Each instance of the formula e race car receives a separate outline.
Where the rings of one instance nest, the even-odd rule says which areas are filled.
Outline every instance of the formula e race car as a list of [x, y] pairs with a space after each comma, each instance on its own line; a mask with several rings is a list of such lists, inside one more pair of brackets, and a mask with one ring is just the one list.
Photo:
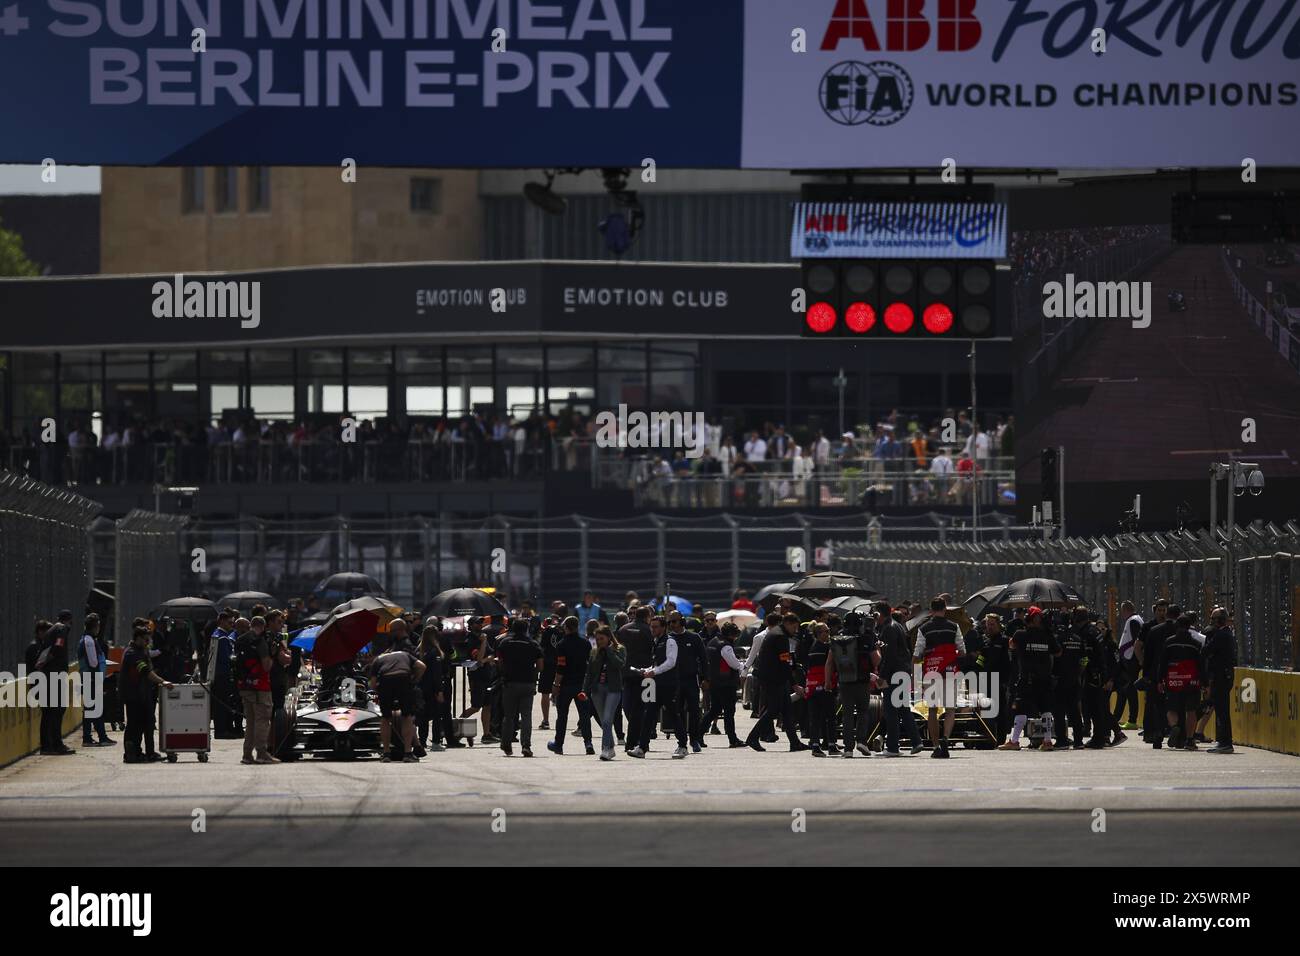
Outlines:
[[[949, 739], [951, 745], [975, 749], [994, 749], [998, 743], [996, 732], [996, 715], [990, 712], [993, 701], [986, 695], [963, 688], [956, 698], [956, 716], [952, 733]], [[881, 692], [873, 692], [868, 705], [868, 724], [872, 727], [866, 743], [874, 752], [883, 749], [885, 735], [884, 712]], [[922, 694], [912, 703], [911, 710], [921, 737], [928, 746], [934, 746], [935, 742], [930, 740], [927, 723], [929, 705]], [[907, 745], [906, 739], [900, 739], [900, 745]], [[940, 707], [940, 722], [944, 718]]]
[[381, 710], [368, 687], [364, 676], [352, 661], [326, 668], [319, 678], [299, 686], [288, 753], [292, 757], [317, 754], [340, 759], [347, 759], [363, 753], [379, 754], [381, 747]]

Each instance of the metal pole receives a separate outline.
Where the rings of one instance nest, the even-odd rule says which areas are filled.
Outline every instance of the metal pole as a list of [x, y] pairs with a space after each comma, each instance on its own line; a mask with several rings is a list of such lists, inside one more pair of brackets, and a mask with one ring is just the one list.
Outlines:
[[1214, 464], [1210, 468], [1209, 489], [1209, 530], [1212, 536], [1217, 528], [1217, 477]]
[[1058, 449], [1058, 536], [1059, 540], [1064, 540], [1066, 536], [1065, 509], [1065, 447], [1061, 445]]
[[740, 586], [739, 536], [738, 523], [732, 514], [723, 514], [723, 519], [730, 529], [731, 549], [731, 587], [733, 595]]
[[575, 514], [574, 519], [579, 528], [579, 563], [580, 589], [584, 594], [589, 588], [589, 545], [588, 522]]
[[[1237, 602], [1237, 570], [1235, 560], [1235, 508], [1237, 473], [1234, 456], [1229, 454], [1228, 463], [1227, 536], [1228, 534], [1226, 551], [1227, 559], [1228, 609], [1230, 617], [1235, 618]], [[1240, 628], [1240, 621], [1236, 624]]]
[[[972, 503], [972, 514], [971, 531], [973, 544], [978, 544], [980, 481], [977, 451], [978, 443], [973, 438], [971, 443]], [[969, 353], [970, 365], [971, 418], [973, 429], [979, 429], [977, 405], [977, 361], [975, 340], [971, 340]]]

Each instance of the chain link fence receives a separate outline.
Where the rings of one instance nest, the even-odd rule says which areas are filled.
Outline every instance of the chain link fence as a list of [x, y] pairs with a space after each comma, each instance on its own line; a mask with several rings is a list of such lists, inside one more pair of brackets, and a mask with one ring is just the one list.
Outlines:
[[937, 532], [928, 540], [841, 541], [833, 545], [834, 568], [862, 577], [896, 603], [906, 600], [925, 602], [938, 593], [950, 593], [958, 603], [983, 588], [1029, 577], [1057, 578], [1073, 586], [1089, 606], [1116, 622], [1119, 602], [1130, 599], [1144, 616], [1159, 597], [1177, 602], [1206, 621], [1213, 606], [1224, 605], [1234, 613], [1240, 665], [1276, 669], [1295, 669], [1300, 607], [1300, 527], [1292, 522], [1281, 528], [1271, 525], [1238, 528], [1230, 538], [1222, 532], [1143, 534], [1047, 541], [1029, 538], [972, 543], [940, 540]]
[[[577, 600], [586, 589], [613, 603], [631, 589], [647, 597], [670, 587], [674, 593], [709, 606], [729, 606], [736, 588], [754, 589], [802, 576], [790, 566], [792, 560], [811, 573], [830, 540], [941, 529], [954, 536], [971, 533], [961, 526], [970, 519], [935, 515], [905, 518], [875, 517], [866, 512], [841, 516], [806, 516], [797, 512], [771, 517], [719, 515], [698, 518], [649, 514], [626, 520], [604, 520], [576, 515], [543, 519], [506, 516], [459, 520], [427, 516], [392, 519], [327, 518], [273, 521], [247, 517], [229, 520], [195, 520], [181, 532], [176, 562], [181, 578], [173, 595], [205, 595], [214, 600], [237, 590], [263, 590], [281, 601], [308, 595], [319, 581], [338, 571], [361, 571], [381, 582], [390, 598], [403, 606], [419, 608], [438, 591], [461, 586], [494, 586], [508, 602]], [[1007, 516], [988, 513], [981, 518], [984, 536], [1006, 536]], [[118, 604], [132, 615], [148, 610], [127, 594]], [[195, 570], [192, 549], [204, 549], [204, 570]]]
[[76, 616], [83, 610], [94, 573], [87, 528], [102, 506], [66, 489], [56, 488], [10, 472], [0, 471], [0, 669], [13, 673], [34, 633], [34, 622], [40, 618], [52, 619], [59, 609], [70, 608]]
[[189, 553], [181, 551], [182, 533], [188, 520], [185, 516], [160, 514], [136, 509], [117, 521], [111, 532], [114, 542], [115, 566], [115, 631], [117, 643], [123, 644], [130, 638], [132, 618], [145, 613], [161, 602], [181, 595], [181, 568]]

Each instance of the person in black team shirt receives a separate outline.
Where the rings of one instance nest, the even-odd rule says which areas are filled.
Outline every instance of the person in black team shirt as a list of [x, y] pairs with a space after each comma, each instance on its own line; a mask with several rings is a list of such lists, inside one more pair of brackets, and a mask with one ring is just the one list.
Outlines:
[[[712, 673], [706, 670], [707, 678], [701, 681], [704, 688], [702, 710], [704, 726], [708, 727], [707, 734], [716, 736], [721, 734], [717, 726], [716, 720], [721, 711], [715, 713], [713, 700]], [[720, 630], [716, 620], [716, 612], [708, 611], [700, 614], [700, 623], [699, 634], [707, 652], [710, 644], [719, 637]]]
[[[628, 755], [643, 759], [648, 750], [650, 738], [661, 710], [676, 712], [678, 705], [678, 679], [676, 671], [679, 653], [678, 641], [667, 631], [666, 622], [661, 615], [650, 619], [652, 643], [652, 665], [639, 671], [641, 678], [651, 681], [645, 689], [651, 692], [640, 722], [640, 740]], [[685, 723], [680, 718], [674, 722], [678, 745], [672, 756], [678, 760], [688, 755]], [[639, 684], [635, 691], [639, 697], [644, 692]]]
[[1143, 739], [1155, 749], [1161, 749], [1165, 733], [1165, 704], [1161, 687], [1162, 677], [1158, 669], [1164, 642], [1174, 632], [1174, 622], [1182, 609], [1162, 599], [1153, 604], [1153, 620], [1143, 627], [1136, 649], [1136, 654], [1143, 667], [1143, 679], [1146, 689], [1143, 728]]
[[834, 725], [835, 684], [833, 669], [828, 668], [831, 635], [829, 625], [818, 624], [813, 627], [814, 640], [805, 657], [805, 685], [808, 703], [811, 751], [813, 757], [823, 757], [840, 754], [840, 748], [835, 744], [833, 735]]
[[579, 729], [588, 755], [594, 755], [589, 708], [586, 701], [580, 700], [586, 675], [588, 659], [592, 648], [588, 640], [579, 634], [579, 619], [575, 616], [568, 616], [563, 623], [563, 636], [556, 647], [556, 670], [551, 692], [556, 705], [555, 739], [547, 744], [548, 750], [562, 756], [570, 705], [576, 702], [579, 721]]
[[[165, 681], [153, 670], [149, 644], [150, 633], [146, 627], [138, 626], [134, 628], [131, 645], [124, 652], [119, 672], [119, 695], [126, 712], [126, 726], [123, 759], [125, 763], [157, 762], [163, 758], [155, 751], [154, 730], [155, 687], [171, 688], [171, 684]], [[142, 743], [145, 749], [141, 752]]]
[[551, 616], [543, 622], [539, 637], [539, 642], [542, 655], [542, 664], [537, 680], [536, 690], [541, 695], [542, 721], [538, 726], [539, 730], [550, 730], [551, 693], [555, 678], [555, 664], [556, 646], [562, 637], [560, 622], [563, 617]]
[[940, 737], [937, 708], [929, 706], [927, 710], [927, 728], [933, 748], [931, 757], [945, 758], [949, 756], [948, 740], [955, 723], [956, 713], [956, 699], [949, 699], [947, 676], [956, 672], [959, 660], [966, 652], [964, 639], [955, 621], [947, 618], [947, 601], [941, 596], [931, 600], [931, 617], [919, 627], [912, 655], [913, 663], [923, 665], [923, 679], [940, 681], [943, 688], [944, 704], [943, 733]]
[[[1081, 713], [1081, 676], [1088, 647], [1095, 638], [1095, 631], [1089, 623], [1087, 608], [1081, 606], [1075, 608], [1068, 623], [1063, 620], [1057, 630], [1062, 651], [1055, 663], [1055, 698], [1054, 715], [1057, 733], [1056, 746], [1063, 749], [1072, 745], [1077, 749], [1084, 747], [1084, 731]], [[1067, 737], [1067, 722], [1071, 736]]]
[[792, 752], [810, 749], [796, 735], [789, 698], [792, 690], [793, 656], [792, 646], [797, 636], [800, 621], [794, 612], [781, 615], [779, 627], [774, 620], [763, 638], [753, 673], [762, 686], [763, 709], [745, 741], [750, 748], [761, 752], [765, 750], [759, 740], [773, 733], [775, 721], [780, 718]]
[[1230, 696], [1233, 685], [1236, 662], [1236, 643], [1225, 608], [1217, 607], [1211, 612], [1210, 620], [1211, 626], [1207, 634], [1204, 649], [1204, 676], [1209, 684], [1209, 692], [1216, 723], [1216, 743], [1206, 751], [1213, 754], [1229, 754], [1234, 752], [1232, 734]]
[[[1192, 633], [1193, 615], [1181, 614], [1175, 619], [1173, 633], [1164, 640], [1155, 670], [1161, 682], [1160, 691], [1164, 695], [1169, 731], [1170, 748], [1199, 749], [1191, 734], [1196, 724], [1196, 709], [1200, 699], [1202, 646]], [[1185, 720], [1180, 727], [1180, 719]]]
[[678, 708], [676, 714], [686, 732], [693, 752], [698, 754], [704, 746], [700, 701], [701, 682], [708, 683], [708, 657], [703, 640], [697, 632], [686, 629], [686, 622], [681, 612], [673, 611], [668, 616], [668, 630], [679, 646], [676, 671], [678, 680]]
[[[529, 637], [530, 623], [522, 618], [512, 623], [509, 636], [498, 645], [497, 651], [502, 683], [502, 734], [500, 746], [507, 757], [513, 755], [512, 744], [517, 728], [523, 757], [532, 757], [531, 741], [533, 698], [539, 675], [544, 666], [544, 649]], [[558, 725], [562, 734], [564, 725], [562, 721]]]
[[618, 640], [627, 650], [627, 667], [621, 704], [626, 715], [626, 749], [629, 753], [639, 745], [642, 739], [642, 727], [646, 706], [642, 698], [644, 677], [641, 672], [652, 665], [654, 638], [649, 622], [649, 608], [638, 604], [632, 611], [632, 621], [617, 631]]
[[[900, 727], [909, 736], [912, 756], [920, 753], [923, 747], [912, 706], [911, 688], [913, 683], [911, 667], [911, 651], [905, 625], [893, 616], [888, 602], [881, 601], [874, 604], [876, 645], [878, 655], [878, 683], [882, 690], [882, 709], [886, 732], [885, 748], [881, 754], [886, 757], [900, 757], [899, 744]], [[845, 756], [850, 756], [848, 729], [848, 700], [844, 694], [844, 674], [840, 672], [841, 700], [845, 702]], [[865, 756], [870, 754], [865, 741], [867, 724], [864, 720], [860, 725], [857, 748]], [[870, 664], [864, 661], [860, 669], [865, 670]], [[865, 717], [865, 701], [862, 709]]]
[[386, 762], [392, 760], [389, 753], [393, 720], [396, 714], [403, 751], [402, 762], [414, 762], [418, 759], [413, 752], [415, 699], [416, 687], [421, 680], [426, 668], [413, 651], [407, 637], [407, 624], [398, 618], [389, 625], [390, 644], [388, 649], [374, 658], [369, 668], [370, 686], [377, 691], [382, 715], [381, 732], [382, 760]]
[[[442, 648], [439, 641], [441, 629], [440, 624], [428, 624], [422, 630], [417, 655], [425, 667], [419, 686], [423, 702], [418, 722], [417, 753], [424, 749], [439, 751], [443, 749], [438, 742], [442, 725], [442, 708], [446, 701], [444, 690], [446, 664]], [[429, 733], [430, 724], [434, 728], [431, 740]]]
[[1039, 750], [1052, 751], [1052, 671], [1055, 657], [1061, 653], [1061, 647], [1055, 636], [1046, 625], [1043, 612], [1037, 607], [1030, 607], [1025, 627], [1015, 633], [1010, 642], [1017, 673], [1016, 685], [1013, 696], [1014, 721], [1010, 739], [999, 746], [998, 750], [1020, 750], [1020, 738], [1030, 716], [1040, 716], [1044, 721], [1044, 734]]
[[1092, 749], [1103, 749], [1107, 746], [1117, 744], [1126, 739], [1110, 706], [1111, 691], [1123, 688], [1124, 671], [1120, 650], [1109, 628], [1102, 630], [1093, 625], [1088, 640], [1084, 661], [1083, 689], [1087, 699], [1091, 701], [1092, 722], [1092, 737], [1086, 746]]
[[976, 655], [975, 666], [990, 675], [990, 686], [996, 680], [995, 696], [998, 704], [998, 713], [995, 719], [996, 734], [999, 744], [1005, 741], [1010, 731], [1012, 716], [1012, 693], [1014, 681], [1009, 637], [998, 614], [990, 612], [984, 616], [984, 629], [985, 647]]
[[704, 722], [711, 723], [721, 717], [730, 748], [738, 748], [746, 745], [737, 735], [735, 725], [735, 714], [740, 672], [743, 666], [734, 649], [735, 641], [739, 635], [739, 629], [732, 621], [727, 621], [718, 629], [718, 633], [706, 645], [708, 660], [710, 711]]

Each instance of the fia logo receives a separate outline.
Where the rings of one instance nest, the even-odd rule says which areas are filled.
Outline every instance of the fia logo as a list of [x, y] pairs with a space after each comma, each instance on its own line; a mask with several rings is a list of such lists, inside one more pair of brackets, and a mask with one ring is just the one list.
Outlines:
[[867, 124], [880, 127], [893, 125], [905, 117], [912, 106], [914, 93], [911, 78], [902, 67], [890, 62], [879, 61], [868, 64], [855, 61], [844, 61], [831, 67], [822, 78], [819, 90], [819, 101], [825, 114], [836, 123], [849, 126]]

